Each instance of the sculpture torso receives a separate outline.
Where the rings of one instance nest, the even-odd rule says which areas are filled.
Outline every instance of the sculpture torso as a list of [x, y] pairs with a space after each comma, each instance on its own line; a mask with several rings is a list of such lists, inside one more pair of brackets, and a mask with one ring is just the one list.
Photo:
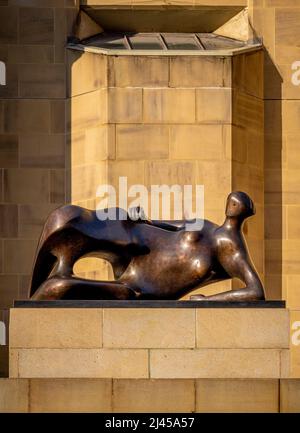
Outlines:
[[171, 299], [177, 299], [195, 288], [213, 281], [215, 276], [219, 269], [216, 270], [214, 238], [214, 233], [217, 227], [215, 224], [205, 221], [204, 227], [201, 231], [193, 232], [183, 229], [176, 231], [169, 231], [156, 227], [145, 224], [140, 224], [138, 228], [138, 232], [140, 243], [148, 249], [148, 253], [133, 257], [126, 270], [118, 280], [126, 283], [137, 291], [141, 290], [143, 297], [151, 297]]

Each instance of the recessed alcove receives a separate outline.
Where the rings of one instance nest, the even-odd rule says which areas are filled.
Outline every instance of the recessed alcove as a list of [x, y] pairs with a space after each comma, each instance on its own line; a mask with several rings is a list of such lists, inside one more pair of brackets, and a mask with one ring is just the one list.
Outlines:
[[[204, 27], [198, 19], [198, 27], [189, 28], [151, 26], [151, 30], [139, 20], [140, 26], [134, 29], [126, 18], [118, 29], [111, 24], [107, 16], [114, 17], [116, 24], [124, 11], [111, 9], [106, 17], [103, 8], [92, 7], [86, 10], [90, 16], [82, 15], [76, 34], [82, 36], [68, 43], [71, 146], [71, 167], [72, 202], [86, 207], [95, 208], [99, 200], [94, 199], [99, 183], [113, 185], [118, 192], [119, 177], [126, 176], [128, 185], [141, 184], [148, 188], [153, 184], [204, 185], [205, 202], [204, 217], [221, 224], [224, 217], [225, 200], [230, 191], [239, 190], [247, 192], [256, 203], [257, 215], [247, 222], [246, 235], [253, 260], [262, 278], [264, 273], [264, 232], [263, 131], [264, 125], [263, 76], [263, 51], [261, 42], [252, 38], [246, 12], [241, 8], [233, 8], [229, 15], [224, 14], [224, 9], [215, 8], [212, 17], [224, 17], [210, 28]], [[229, 289], [231, 281], [206, 287], [206, 294]], [[203, 14], [207, 9], [189, 9], [187, 13]], [[232, 26], [239, 32], [230, 33], [232, 19], [241, 26]], [[95, 274], [100, 278], [108, 278], [103, 270]], [[91, 34], [89, 27], [95, 32], [95, 24], [98, 30], [97, 34]], [[128, 16], [138, 11], [127, 11]], [[172, 12], [161, 10], [161, 14]]]

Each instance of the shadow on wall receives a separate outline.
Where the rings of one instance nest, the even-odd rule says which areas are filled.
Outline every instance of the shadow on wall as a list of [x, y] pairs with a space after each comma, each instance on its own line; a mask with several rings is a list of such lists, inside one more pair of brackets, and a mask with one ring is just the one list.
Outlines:
[[244, 9], [244, 6], [203, 6], [203, 5], [185, 8], [181, 6], [175, 6], [169, 5], [163, 8], [158, 6], [156, 7], [135, 6], [134, 8], [124, 6], [116, 12], [116, 6], [106, 7], [94, 5], [89, 7], [86, 0], [81, 0], [81, 7], [95, 22], [104, 27], [105, 31], [122, 31], [145, 32], [213, 32], [231, 19]]
[[[105, 154], [106, 144], [103, 132], [107, 126], [102, 124], [100, 118], [105, 117], [100, 112], [106, 111], [106, 107], [102, 106], [99, 94], [106, 85], [106, 64], [90, 54], [90, 62], [81, 62], [82, 51], [67, 50], [67, 121], [66, 125], [67, 141], [66, 180], [66, 202], [90, 209], [95, 209], [96, 203], [95, 195], [97, 186], [102, 182], [106, 183], [104, 174], [105, 166], [101, 156]], [[113, 278], [111, 265], [107, 261], [93, 256], [80, 258], [74, 265], [74, 274], [79, 277], [94, 280], [108, 280]], [[94, 30], [94, 23], [84, 16], [80, 16], [74, 28], [74, 35], [79, 35], [83, 38], [91, 36]]]
[[69, 200], [69, 194], [65, 195], [65, 181], [70, 175], [70, 147], [67, 139], [70, 135], [65, 117], [70, 117], [70, 107], [66, 93], [66, 76], [67, 72], [65, 43], [77, 14], [75, 2], [69, 2], [66, 7], [46, 6], [42, 0], [39, 8], [32, 6], [32, 2], [23, 2], [23, 6], [10, 6], [11, 2], [0, 2], [0, 60], [6, 64], [6, 86], [0, 86], [0, 310], [12, 307], [14, 299], [27, 299], [29, 280], [37, 241], [45, 219], [52, 210]]
[[281, 299], [283, 296], [282, 290], [283, 282], [282, 253], [283, 235], [283, 210], [282, 187], [282, 107], [281, 99], [282, 97], [282, 78], [267, 52], [265, 52], [264, 93], [265, 105], [264, 170], [265, 192], [264, 196], [265, 204], [265, 284], [268, 299]]

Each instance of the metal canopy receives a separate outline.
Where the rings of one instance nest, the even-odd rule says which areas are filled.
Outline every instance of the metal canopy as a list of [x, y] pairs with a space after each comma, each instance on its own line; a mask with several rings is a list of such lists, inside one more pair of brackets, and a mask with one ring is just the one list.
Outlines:
[[126, 32], [118, 33], [105, 33], [105, 32], [82, 41], [81, 44], [88, 47], [94, 47], [109, 50], [122, 50], [167, 51], [177, 50], [184, 51], [189, 51], [222, 50], [242, 48], [247, 46], [246, 42], [241, 41], [209, 33], [130, 33]]

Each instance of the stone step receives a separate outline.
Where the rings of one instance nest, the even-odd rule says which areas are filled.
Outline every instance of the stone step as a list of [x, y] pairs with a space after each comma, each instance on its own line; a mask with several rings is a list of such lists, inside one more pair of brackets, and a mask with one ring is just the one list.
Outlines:
[[176, 412], [300, 412], [300, 380], [281, 380], [271, 379], [266, 380], [206, 379], [193, 380], [189, 379], [142, 379], [136, 380], [116, 379], [0, 379], [0, 412], [130, 412], [163, 412], [167, 413]]

